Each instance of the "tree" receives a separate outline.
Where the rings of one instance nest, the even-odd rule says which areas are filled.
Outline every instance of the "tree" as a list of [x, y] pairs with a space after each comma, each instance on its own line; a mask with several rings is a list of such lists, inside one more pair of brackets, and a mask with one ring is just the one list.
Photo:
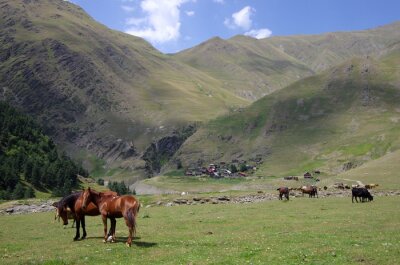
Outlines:
[[32, 187], [29, 186], [25, 191], [24, 196], [24, 198], [33, 198], [35, 197], [35, 193]]
[[232, 164], [231, 163], [230, 168], [231, 173], [235, 173], [238, 172], [237, 168], [235, 164]]
[[23, 185], [19, 182], [18, 182], [13, 192], [11, 197], [14, 199], [20, 199], [24, 198], [25, 193], [25, 189]]
[[98, 179], [97, 180], [97, 184], [102, 185], [100, 186], [104, 186], [104, 179], [100, 178]]
[[240, 171], [243, 172], [247, 171], [247, 167], [246, 164], [241, 164], [240, 167]]
[[182, 169], [183, 165], [182, 167], [182, 163], [181, 160], [178, 160], [177, 163], [177, 167], [178, 171], [180, 169]]

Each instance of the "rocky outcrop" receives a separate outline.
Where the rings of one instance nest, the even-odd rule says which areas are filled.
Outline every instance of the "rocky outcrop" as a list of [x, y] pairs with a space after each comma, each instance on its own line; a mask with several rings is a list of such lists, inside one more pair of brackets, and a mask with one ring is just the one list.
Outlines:
[[26, 214], [31, 213], [46, 212], [53, 211], [56, 209], [51, 205], [55, 202], [51, 200], [47, 201], [39, 202], [35, 202], [17, 203], [12, 206], [9, 207], [2, 210], [0, 210], [0, 214]]
[[148, 176], [151, 176], [157, 173], [159, 173], [163, 165], [170, 160], [176, 152], [178, 150], [188, 137], [192, 135], [196, 130], [196, 126], [191, 125], [179, 131], [175, 131], [172, 135], [164, 137], [157, 141], [152, 143], [146, 150], [141, 158], [146, 161], [146, 171], [148, 172]]

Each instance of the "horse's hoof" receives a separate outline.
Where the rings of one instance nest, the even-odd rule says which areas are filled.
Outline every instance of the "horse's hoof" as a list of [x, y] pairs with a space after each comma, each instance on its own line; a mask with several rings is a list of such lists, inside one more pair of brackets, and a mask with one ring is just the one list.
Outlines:
[[86, 239], [86, 237], [81, 237], [80, 240], [82, 240]]
[[131, 247], [131, 243], [127, 243], [129, 242], [126, 243], [127, 247]]
[[79, 238], [75, 238], [72, 240], [76, 241], [79, 241]]
[[103, 243], [107, 243], [107, 240], [103, 239]]

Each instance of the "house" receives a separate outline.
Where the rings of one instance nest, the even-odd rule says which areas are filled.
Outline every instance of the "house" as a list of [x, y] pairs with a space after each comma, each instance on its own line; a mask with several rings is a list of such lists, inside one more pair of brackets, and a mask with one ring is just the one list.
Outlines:
[[312, 177], [311, 173], [307, 172], [303, 175], [305, 179], [306, 178], [312, 178]]

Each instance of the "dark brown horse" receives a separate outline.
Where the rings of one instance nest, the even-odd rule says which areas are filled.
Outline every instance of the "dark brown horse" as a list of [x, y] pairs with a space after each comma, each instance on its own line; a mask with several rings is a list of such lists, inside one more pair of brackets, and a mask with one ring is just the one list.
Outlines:
[[127, 226], [129, 230], [129, 236], [126, 244], [130, 247], [132, 243], [132, 240], [136, 232], [136, 217], [139, 211], [140, 205], [139, 201], [135, 197], [130, 195], [126, 195], [115, 197], [110, 197], [105, 195], [101, 192], [97, 192], [88, 188], [83, 193], [81, 197], [83, 201], [82, 208], [85, 209], [91, 204], [89, 203], [94, 203], [98, 208], [102, 217], [104, 228], [104, 242], [107, 242], [108, 237], [107, 234], [107, 218], [110, 218], [111, 222], [112, 242], [115, 242], [116, 218], [124, 217]]
[[303, 194], [308, 194], [309, 196], [309, 198], [315, 197], [315, 195], [318, 199], [318, 191], [317, 187], [312, 185], [313, 186], [303, 186], [301, 189], [303, 196], [305, 195]]
[[[77, 192], [72, 194], [65, 197], [58, 202], [57, 209], [59, 216], [62, 218], [64, 226], [68, 224], [68, 209], [70, 209], [76, 223], [76, 234], [73, 240], [85, 239], [87, 235], [85, 227], [85, 215], [92, 216], [96, 216], [100, 215], [100, 212], [96, 205], [92, 203], [88, 205], [85, 209], [82, 209], [82, 200], [81, 196], [83, 192]], [[110, 198], [118, 196], [117, 192], [108, 191], [103, 193], [105, 197], [110, 197]], [[80, 239], [80, 227], [81, 223], [82, 225], [83, 234]], [[111, 235], [111, 229], [109, 233]]]
[[[73, 220], [72, 228], [74, 228], [75, 222], [75, 217], [70, 208], [68, 206], [66, 209], [67, 215], [67, 219], [65, 222], [63, 219], [64, 228], [66, 228], [66, 224], [68, 224], [68, 220]], [[60, 211], [58, 207], [59, 202], [55, 202], [51, 205], [55, 207], [55, 215], [54, 220], [58, 220], [59, 223], [61, 218], [60, 213]]]
[[289, 200], [289, 188], [287, 187], [281, 187], [277, 189], [279, 192], [279, 200], [282, 200], [282, 198], [284, 195], [286, 199]]

